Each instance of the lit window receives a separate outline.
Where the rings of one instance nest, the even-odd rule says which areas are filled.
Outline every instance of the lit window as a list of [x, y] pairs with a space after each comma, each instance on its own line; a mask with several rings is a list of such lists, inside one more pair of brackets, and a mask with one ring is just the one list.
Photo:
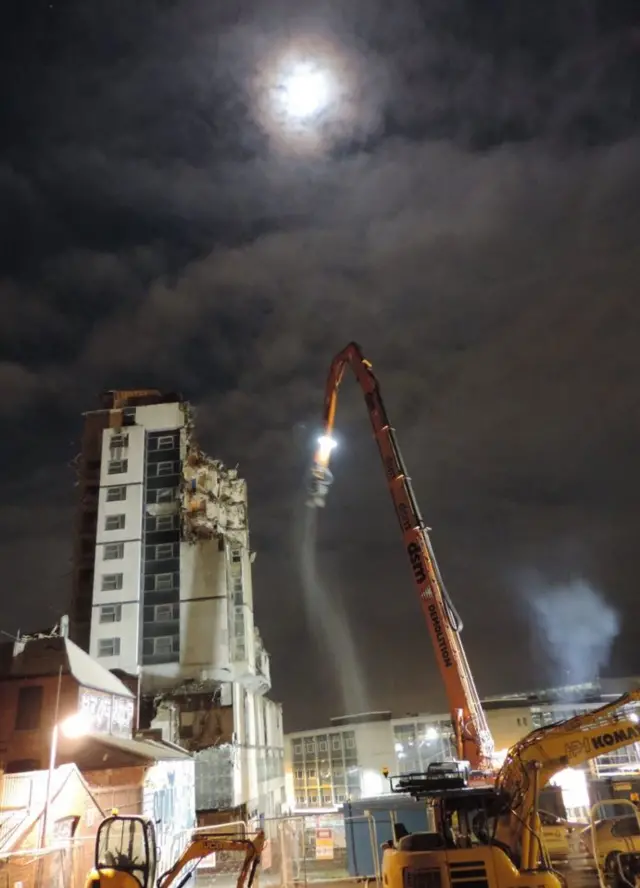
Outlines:
[[174, 462], [161, 462], [157, 464], [157, 476], [163, 476], [174, 474]]
[[123, 587], [123, 573], [118, 573], [116, 574], [105, 574], [102, 576], [101, 589], [103, 591], [110, 591], [121, 590]]
[[128, 460], [124, 459], [120, 460], [110, 460], [108, 464], [108, 474], [110, 475], [126, 473], [128, 469]]
[[174, 438], [171, 434], [167, 436], [162, 436], [158, 438], [157, 448], [160, 450], [164, 450], [173, 449], [175, 445], [174, 442]]
[[155, 547], [155, 560], [164, 560], [169, 559], [173, 557], [173, 545], [170, 543], [166, 544], [160, 544]]
[[124, 556], [124, 543], [117, 543], [113, 544], [108, 544], [104, 546], [104, 560], [113, 560], [122, 559]]
[[125, 514], [119, 514], [117, 515], [107, 515], [105, 519], [105, 531], [111, 531], [124, 529], [125, 525]]
[[100, 607], [99, 623], [111, 623], [120, 622], [122, 618], [122, 609], [120, 604], [114, 605], [105, 605]]
[[174, 583], [173, 573], [166, 573], [164, 574], [157, 574], [155, 577], [155, 591], [168, 591], [173, 589]]
[[123, 501], [126, 500], [126, 496], [127, 488], [123, 486], [113, 486], [107, 488], [106, 499], [107, 502]]
[[104, 638], [98, 640], [98, 657], [102, 658], [105, 657], [110, 657], [119, 656], [120, 652], [120, 640], [119, 636], [114, 638]]

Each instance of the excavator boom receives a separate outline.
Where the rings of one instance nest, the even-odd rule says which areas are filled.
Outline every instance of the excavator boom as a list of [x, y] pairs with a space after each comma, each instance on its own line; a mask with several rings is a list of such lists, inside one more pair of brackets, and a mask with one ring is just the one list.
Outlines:
[[538, 851], [536, 835], [539, 831], [536, 824], [538, 792], [558, 773], [566, 768], [578, 766], [599, 756], [640, 741], [639, 717], [633, 706], [640, 701], [640, 690], [634, 690], [601, 707], [568, 720], [532, 732], [510, 749], [496, 779], [496, 789], [507, 803], [510, 815], [502, 818], [497, 831], [498, 837], [512, 847], [522, 858], [526, 867], [534, 869]]
[[424, 522], [400, 451], [395, 433], [388, 418], [378, 382], [368, 361], [356, 343], [350, 343], [332, 362], [326, 383], [323, 418], [324, 430], [316, 452], [312, 469], [312, 483], [308, 504], [313, 507], [322, 507], [332, 478], [329, 468], [339, 387], [347, 366], [351, 367], [362, 389], [374, 434], [383, 464], [388, 486], [399, 523], [411, 571], [426, 620], [449, 702], [459, 758], [470, 763], [472, 769], [487, 772], [493, 771], [493, 741], [460, 638], [462, 625], [444, 585]]

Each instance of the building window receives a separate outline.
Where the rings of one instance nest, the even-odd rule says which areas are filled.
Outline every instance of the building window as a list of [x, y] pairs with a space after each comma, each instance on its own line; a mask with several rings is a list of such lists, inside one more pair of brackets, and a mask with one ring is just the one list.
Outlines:
[[333, 735], [332, 738], [332, 749], [335, 751], [342, 751], [342, 746], [341, 737], [338, 735]]
[[354, 749], [355, 747], [355, 739], [352, 737], [347, 737], [345, 741], [345, 745], [347, 749]]
[[170, 543], [166, 544], [160, 544], [155, 547], [155, 560], [164, 560], [169, 559], [173, 557], [173, 544]]
[[155, 611], [154, 618], [156, 622], [165, 622], [177, 619], [177, 615], [175, 612], [175, 607], [172, 603], [167, 605], [159, 605], [155, 606]]
[[113, 435], [110, 442], [110, 445], [112, 449], [128, 447], [129, 443], [129, 436], [126, 434], [119, 434], [117, 435]]
[[118, 514], [116, 515], [110, 515], [106, 516], [105, 521], [105, 530], [108, 531], [120, 530], [124, 529], [125, 525], [125, 514]]
[[172, 449], [175, 447], [173, 435], [168, 435], [166, 436], [162, 436], [157, 439], [157, 450], [167, 450]]
[[154, 655], [167, 655], [178, 651], [178, 638], [175, 636], [162, 636], [153, 639], [154, 645]]
[[294, 744], [294, 755], [299, 756], [303, 755], [302, 754], [302, 743], [298, 743]]
[[112, 605], [105, 605], [100, 607], [99, 623], [113, 623], [120, 622], [122, 617], [122, 608], [120, 604], [116, 604]]
[[317, 778], [316, 775], [316, 770], [314, 769], [308, 769], [306, 773], [307, 775], [307, 779], [311, 781], [315, 782]]
[[123, 587], [123, 573], [118, 573], [116, 574], [106, 574], [102, 575], [101, 590], [104, 591], [110, 591], [121, 590]]
[[315, 741], [313, 740], [307, 740], [306, 745], [306, 753], [310, 755], [314, 755], [316, 750], [315, 749]]
[[120, 652], [120, 640], [119, 636], [114, 638], [102, 638], [98, 640], [98, 658], [119, 656]]
[[126, 500], [127, 487], [123, 486], [113, 486], [107, 488], [106, 499], [107, 502], [111, 502], [122, 501]]
[[328, 746], [327, 741], [319, 741], [318, 746], [319, 753], [320, 752], [325, 752], [328, 750]]
[[124, 556], [124, 543], [116, 543], [112, 544], [108, 544], [104, 546], [104, 560], [113, 560], [122, 559]]
[[110, 460], [108, 464], [108, 474], [110, 475], [126, 473], [128, 469], [128, 460], [124, 459], [120, 460]]
[[155, 577], [155, 591], [168, 591], [173, 589], [174, 585], [173, 573], [166, 573], [164, 574], [157, 574]]
[[231, 550], [231, 561], [233, 564], [237, 564], [241, 563], [241, 549], [236, 548]]
[[161, 462], [157, 464], [157, 476], [163, 476], [170, 475], [174, 474], [174, 462]]
[[40, 726], [43, 697], [43, 687], [39, 685], [24, 686], [19, 690], [18, 703], [16, 713], [15, 730], [37, 730]]
[[158, 516], [156, 519], [156, 524], [155, 531], [169, 531], [174, 529], [174, 519], [172, 515], [166, 516]]
[[175, 498], [175, 492], [174, 488], [161, 488], [156, 491], [156, 503], [167, 502], [172, 502]]
[[298, 780], [302, 780], [304, 777], [305, 773], [303, 769], [297, 769], [295, 773], [295, 775]]

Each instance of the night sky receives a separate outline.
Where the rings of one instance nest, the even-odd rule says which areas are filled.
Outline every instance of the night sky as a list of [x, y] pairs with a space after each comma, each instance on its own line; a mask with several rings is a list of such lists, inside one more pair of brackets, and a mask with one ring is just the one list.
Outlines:
[[[80, 416], [105, 388], [153, 386], [182, 391], [198, 408], [199, 437], [206, 451], [239, 468], [249, 483], [256, 616], [272, 659], [273, 697], [284, 702], [286, 728], [314, 727], [346, 709], [337, 673], [343, 654], [310, 624], [301, 581], [299, 536], [306, 472], [320, 418], [325, 375], [333, 354], [355, 338], [374, 363], [450, 593], [465, 620], [464, 643], [482, 695], [589, 678], [600, 667], [617, 675], [640, 669], [637, 641], [640, 423], [640, 12], [634, 2], [426, 0], [318, 0], [307, 5], [301, 0], [62, 0], [6, 0], [0, 30], [0, 239], [1, 587], [0, 628], [9, 633], [53, 624], [68, 605], [74, 486], [73, 459], [79, 448]], [[361, 708], [443, 711], [443, 693], [360, 393], [347, 378], [339, 405], [333, 488], [321, 519], [317, 558], [324, 596], [340, 610], [352, 633], [366, 688]], [[278, 55], [290, 47], [320, 47], [338, 83], [332, 105], [294, 133], [272, 108]]]

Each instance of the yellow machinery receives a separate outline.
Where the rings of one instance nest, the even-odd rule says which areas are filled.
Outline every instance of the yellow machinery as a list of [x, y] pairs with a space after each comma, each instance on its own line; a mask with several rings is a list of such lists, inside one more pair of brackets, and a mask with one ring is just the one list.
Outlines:
[[157, 852], [154, 822], [144, 816], [123, 816], [115, 814], [104, 819], [97, 831], [94, 868], [87, 878], [86, 888], [181, 888], [189, 879], [198, 863], [203, 859], [216, 852], [243, 852], [244, 857], [235, 888], [251, 888], [259, 863], [264, 844], [264, 834], [261, 830], [252, 838], [239, 836], [235, 833], [195, 831], [185, 849], [170, 869], [156, 878]]
[[638, 717], [631, 707], [640, 700], [639, 689], [589, 713], [534, 731], [510, 749], [493, 787], [474, 788], [468, 785], [469, 772], [462, 763], [453, 762], [431, 767], [426, 774], [411, 774], [391, 778], [391, 791], [407, 793], [426, 803], [431, 826], [428, 832], [408, 833], [401, 823], [394, 823], [394, 838], [384, 846], [382, 861], [383, 888], [563, 888], [565, 880], [551, 865], [543, 840], [538, 808], [538, 792], [559, 772], [640, 740]]

